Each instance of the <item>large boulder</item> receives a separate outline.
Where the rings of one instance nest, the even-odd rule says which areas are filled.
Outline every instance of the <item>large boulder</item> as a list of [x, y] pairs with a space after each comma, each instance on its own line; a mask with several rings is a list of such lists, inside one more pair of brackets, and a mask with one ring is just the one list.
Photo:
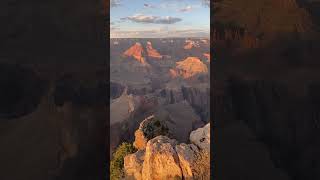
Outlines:
[[182, 179], [182, 173], [179, 162], [179, 158], [174, 148], [178, 141], [169, 138], [165, 136], [159, 136], [147, 142], [146, 150], [143, 167], [142, 172], [142, 180], [150, 180], [173, 179]]
[[207, 125], [202, 128], [198, 128], [197, 130], [191, 132], [190, 135], [190, 142], [198, 146], [201, 150], [206, 150], [204, 151], [210, 152], [210, 123], [207, 124]]
[[124, 167], [126, 174], [127, 179], [143, 180], [142, 179], [142, 170], [145, 153], [145, 151], [144, 150], [140, 150], [136, 152], [136, 153], [128, 155], [124, 158]]
[[[149, 180], [176, 179], [183, 179], [188, 180], [199, 179], [210, 180], [210, 153], [208, 148], [204, 145], [187, 144], [183, 143], [179, 144], [175, 139], [171, 139], [165, 136], [160, 135], [150, 140], [144, 139], [147, 142], [143, 150], [138, 150], [135, 154], [127, 155], [124, 159], [124, 170], [126, 175], [126, 179]], [[199, 128], [196, 133], [204, 131], [205, 137], [210, 137], [206, 131], [208, 127], [210, 130], [210, 125], [207, 125], [203, 128]], [[200, 133], [199, 138], [204, 137]], [[206, 140], [207, 144], [211, 141]]]
[[176, 151], [178, 155], [179, 159], [180, 166], [183, 172], [183, 178], [187, 180], [198, 179], [210, 179], [210, 123], [202, 128], [198, 128], [197, 130], [191, 132], [190, 136], [190, 140], [193, 144], [186, 144], [182, 143], [182, 144], [176, 146]]
[[183, 176], [186, 180], [191, 179], [193, 179], [193, 172], [195, 168], [194, 165], [195, 160], [196, 162], [196, 154], [199, 153], [199, 150], [195, 145], [191, 144], [188, 145], [183, 143], [181, 144], [176, 146], [175, 149], [178, 155], [179, 159], [180, 166], [182, 170], [183, 174]]

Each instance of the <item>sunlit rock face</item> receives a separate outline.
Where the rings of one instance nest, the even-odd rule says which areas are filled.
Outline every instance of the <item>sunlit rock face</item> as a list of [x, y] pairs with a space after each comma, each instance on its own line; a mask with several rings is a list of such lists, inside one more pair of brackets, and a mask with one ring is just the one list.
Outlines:
[[[177, 140], [166, 137], [168, 136], [159, 135], [147, 141], [147, 142], [144, 148], [139, 150], [135, 153], [127, 155], [124, 159], [124, 170], [126, 175], [126, 179], [134, 178], [139, 180], [168, 179], [186, 179], [190, 180], [195, 179], [203, 179], [205, 180], [210, 179], [210, 149], [205, 148], [210, 145], [210, 141], [206, 140], [196, 144], [187, 144], [183, 143], [179, 144]], [[210, 124], [207, 124], [204, 128], [200, 128], [195, 131], [191, 131], [190, 140], [196, 136], [196, 139], [210, 138]]]
[[132, 46], [122, 54], [126, 57], [132, 57], [136, 60], [142, 64], [146, 64], [144, 56], [144, 50], [141, 44], [142, 43], [136, 42], [135, 45]]
[[200, 47], [199, 43], [191, 40], [186, 40], [186, 42], [184, 46], [184, 49], [187, 50], [194, 48]]
[[206, 65], [197, 57], [187, 57], [185, 60], [177, 62], [176, 64], [176, 68], [175, 69], [171, 69], [169, 73], [170, 73], [171, 77], [175, 77], [179, 76], [185, 79], [187, 79], [200, 74], [204, 74], [208, 73], [208, 69]]
[[162, 56], [157, 50], [152, 47], [152, 43], [148, 41], [147, 44], [146, 48], [148, 56], [153, 58], [160, 59], [162, 58]]
[[164, 123], [162, 121], [158, 120], [157, 120], [153, 115], [148, 117], [140, 123], [139, 129], [135, 131], [135, 140], [134, 145], [137, 149], [141, 149], [140, 150], [145, 148], [148, 141], [149, 140], [159, 135], [167, 135], [168, 131], [168, 129]]

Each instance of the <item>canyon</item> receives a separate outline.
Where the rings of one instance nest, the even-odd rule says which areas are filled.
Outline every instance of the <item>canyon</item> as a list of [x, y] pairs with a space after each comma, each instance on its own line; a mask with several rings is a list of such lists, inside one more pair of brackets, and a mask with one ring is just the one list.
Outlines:
[[[183, 156], [190, 151], [184, 151], [184, 149], [190, 146], [185, 143], [190, 143], [189, 137], [191, 132], [209, 123], [210, 113], [210, 73], [208, 58], [202, 54], [209, 52], [210, 40], [197, 38], [187, 40], [183, 38], [164, 39], [154, 38], [128, 39], [111, 39], [111, 46], [112, 52], [110, 61], [111, 75], [110, 74], [111, 83], [117, 88], [113, 88], [111, 94], [116, 94], [119, 96], [110, 99], [111, 114], [110, 135], [110, 159], [115, 158], [118, 150], [124, 142], [132, 144], [139, 150], [136, 153], [124, 158], [123, 171], [129, 172], [128, 176], [117, 178], [134, 179], [151, 179], [182, 178], [192, 176], [191, 170], [196, 162], [187, 162], [190, 160], [181, 160], [181, 163], [185, 162], [188, 170], [182, 169], [177, 161], [178, 155], [187, 159], [203, 155], [197, 148], [194, 149], [197, 153], [189, 157]], [[206, 160], [202, 166], [207, 169], [202, 172], [203, 168], [194, 172], [202, 171], [198, 177], [202, 176], [209, 180], [210, 175], [206, 172], [209, 168], [209, 149], [204, 157]], [[177, 174], [173, 174], [167, 169], [159, 169], [154, 176], [152, 172], [156, 165], [160, 167], [172, 162], [176, 164], [171, 167], [176, 170]], [[200, 43], [196, 48], [188, 49], [184, 48], [186, 42], [192, 42]], [[152, 160], [155, 157], [169, 159], [159, 164]], [[156, 150], [158, 146], [170, 148], [163, 151], [161, 149]], [[146, 150], [150, 147], [155, 149], [158, 153]], [[141, 157], [145, 157], [145, 162], [141, 162]], [[161, 153], [168, 154], [168, 157], [161, 155]], [[183, 143], [180, 145], [175, 142]], [[147, 159], [149, 155], [150, 161]]]

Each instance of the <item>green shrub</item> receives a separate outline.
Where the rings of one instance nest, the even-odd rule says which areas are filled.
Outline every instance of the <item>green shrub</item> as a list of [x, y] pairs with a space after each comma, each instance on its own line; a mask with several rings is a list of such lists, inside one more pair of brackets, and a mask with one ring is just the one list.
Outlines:
[[148, 140], [160, 135], [168, 136], [167, 135], [169, 130], [165, 122], [160, 120], [156, 118], [154, 118], [153, 121], [152, 121], [144, 125], [142, 132], [143, 131], [145, 138], [146, 136]]
[[136, 152], [136, 150], [132, 144], [131, 143], [123, 142], [116, 150], [113, 155], [113, 157], [110, 164], [110, 179], [113, 180], [118, 180], [122, 177], [124, 176], [124, 170], [123, 172], [124, 162], [124, 157], [129, 154]]

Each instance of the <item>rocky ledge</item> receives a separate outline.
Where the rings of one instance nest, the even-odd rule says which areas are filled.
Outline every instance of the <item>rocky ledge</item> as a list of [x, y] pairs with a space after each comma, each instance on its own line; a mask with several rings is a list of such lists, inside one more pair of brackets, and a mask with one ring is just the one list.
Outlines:
[[[139, 138], [143, 137], [143, 142], [147, 142], [146, 144], [138, 147], [138, 151], [132, 154], [127, 155], [124, 159], [124, 170], [126, 175], [126, 179], [146, 180], [175, 179], [183, 179], [187, 180], [200, 179], [210, 179], [210, 123], [209, 123], [203, 127], [191, 132], [189, 139], [191, 144], [179, 143], [175, 140], [163, 135], [159, 135], [151, 139], [136, 134], [135, 145], [137, 147], [137, 142], [141, 142]], [[141, 131], [140, 127], [137, 132]]]

